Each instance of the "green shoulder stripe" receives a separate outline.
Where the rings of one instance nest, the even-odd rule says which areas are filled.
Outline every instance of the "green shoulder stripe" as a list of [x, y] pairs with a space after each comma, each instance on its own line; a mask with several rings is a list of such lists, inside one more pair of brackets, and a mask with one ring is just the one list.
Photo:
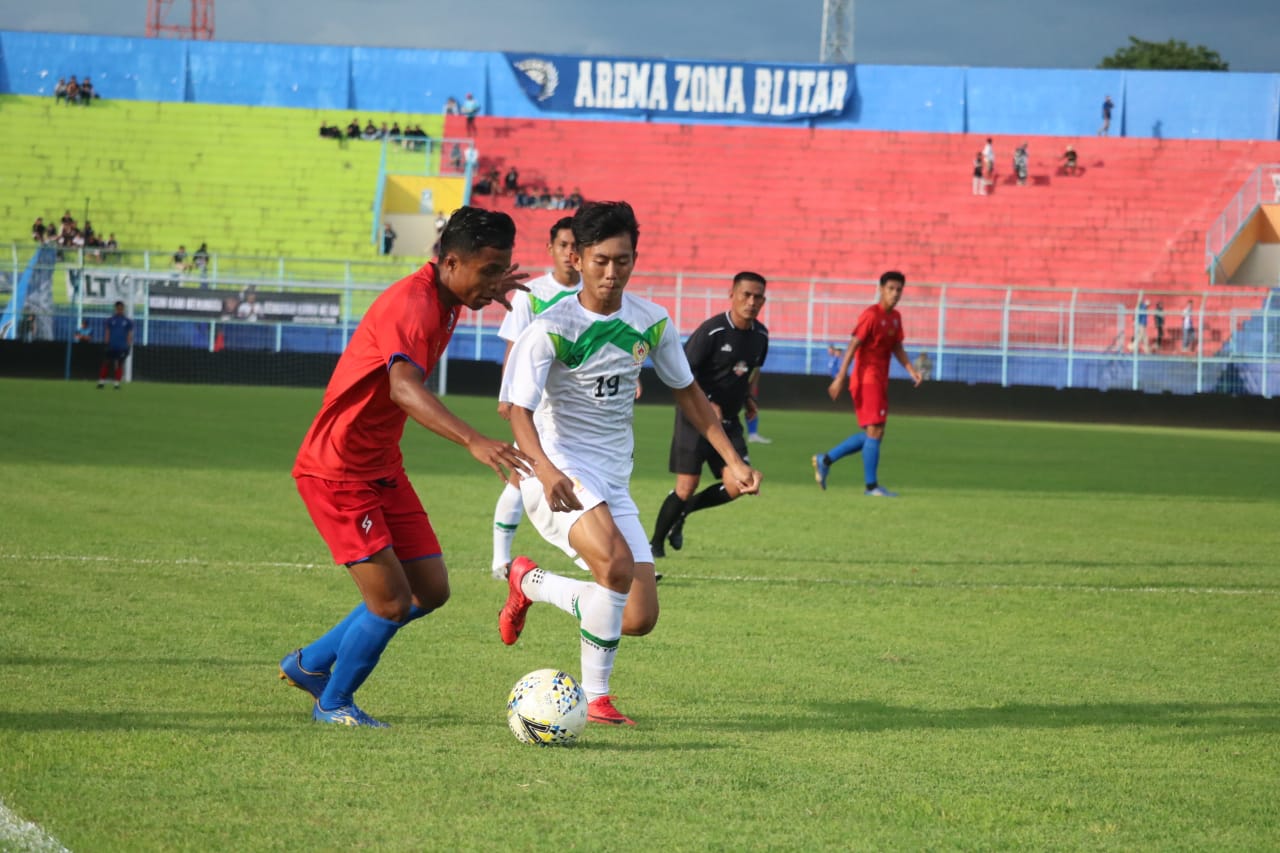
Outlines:
[[607, 345], [611, 344], [641, 360], [658, 345], [666, 325], [667, 317], [659, 321], [640, 333], [620, 319], [614, 319], [609, 321], [595, 322], [575, 341], [554, 333], [548, 333], [555, 348], [556, 357], [570, 369], [575, 369]]
[[531, 293], [528, 296], [529, 303], [533, 314], [536, 316], [561, 300], [578, 292], [574, 290], [563, 290], [549, 299], [545, 300], [539, 298]]

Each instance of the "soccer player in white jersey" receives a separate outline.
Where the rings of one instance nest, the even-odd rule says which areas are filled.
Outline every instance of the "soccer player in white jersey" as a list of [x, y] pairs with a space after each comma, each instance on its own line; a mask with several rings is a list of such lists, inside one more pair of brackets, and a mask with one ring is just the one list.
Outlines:
[[[511, 298], [511, 311], [506, 314], [498, 332], [499, 337], [507, 342], [504, 366], [509, 358], [514, 342], [535, 317], [550, 306], [581, 289], [580, 276], [573, 264], [573, 245], [572, 217], [565, 216], [551, 227], [547, 249], [554, 265], [551, 272], [527, 282], [529, 292], [517, 291]], [[524, 511], [518, 479], [508, 483], [498, 498], [494, 512], [492, 576], [505, 582], [511, 561], [511, 547]], [[499, 402], [498, 413], [509, 421], [510, 403]]]
[[587, 203], [572, 217], [576, 267], [582, 275], [582, 289], [575, 298], [563, 299], [534, 319], [514, 345], [504, 373], [500, 400], [511, 404], [510, 420], [517, 445], [533, 462], [533, 475], [521, 481], [526, 512], [543, 537], [589, 568], [593, 580], [575, 580], [546, 571], [524, 556], [510, 563], [507, 600], [498, 617], [503, 643], [515, 644], [524, 626], [528, 608], [535, 602], [552, 604], [576, 617], [580, 641], [582, 684], [588, 698], [588, 719], [598, 723], [635, 724], [615, 708], [609, 683], [621, 635], [638, 636], [651, 632], [658, 618], [657, 588], [650, 544], [629, 491], [634, 439], [632, 424], [636, 389], [643, 363], [651, 357], [660, 379], [671, 388], [684, 415], [726, 462], [725, 474], [743, 493], [757, 493], [762, 476], [742, 459], [726, 435], [711, 404], [695, 382], [677, 332], [663, 307], [624, 293], [635, 262], [638, 227], [631, 206], [624, 202]]

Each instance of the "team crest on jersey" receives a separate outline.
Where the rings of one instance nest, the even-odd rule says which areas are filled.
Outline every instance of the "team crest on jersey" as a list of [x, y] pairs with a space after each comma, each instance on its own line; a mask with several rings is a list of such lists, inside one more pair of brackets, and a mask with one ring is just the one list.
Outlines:
[[733, 366], [732, 371], [734, 375], [740, 377], [746, 374], [750, 369], [745, 362], [740, 360]]
[[633, 345], [631, 353], [636, 364], [643, 363], [650, 351], [650, 346], [648, 342], [644, 340], [639, 340]]

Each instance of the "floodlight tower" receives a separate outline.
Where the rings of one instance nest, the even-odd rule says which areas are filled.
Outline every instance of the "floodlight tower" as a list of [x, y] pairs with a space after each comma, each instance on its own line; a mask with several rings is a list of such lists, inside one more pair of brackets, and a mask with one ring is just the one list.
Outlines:
[[849, 64], [854, 62], [854, 0], [823, 0], [823, 16], [821, 38], [820, 63]]
[[212, 40], [214, 35], [214, 18], [215, 0], [190, 0], [191, 18], [189, 25], [172, 23], [168, 23], [166, 19], [172, 8], [175, 0], [148, 0], [145, 35], [152, 38], [163, 37], [183, 38], [197, 40]]

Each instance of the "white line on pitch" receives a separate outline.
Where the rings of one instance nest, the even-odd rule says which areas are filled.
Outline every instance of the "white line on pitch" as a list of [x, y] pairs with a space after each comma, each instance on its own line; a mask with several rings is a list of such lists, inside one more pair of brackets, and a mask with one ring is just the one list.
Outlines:
[[[1248, 587], [1159, 586], [1125, 586], [1094, 584], [1073, 584], [998, 582], [977, 583], [962, 581], [901, 581], [890, 579], [850, 578], [812, 578], [777, 576], [678, 575], [671, 578], [702, 582], [765, 584], [828, 585], [909, 589], [939, 589], [1125, 593], [1242, 596], [1280, 596], [1280, 588]], [[159, 559], [98, 555], [14, 554], [0, 553], [0, 560], [83, 563], [100, 563], [165, 566], [255, 566], [273, 568], [316, 569], [333, 565], [298, 562], [185, 558]]]
[[11, 810], [0, 799], [0, 849], [19, 853], [69, 853], [66, 847], [37, 824], [23, 819]]

